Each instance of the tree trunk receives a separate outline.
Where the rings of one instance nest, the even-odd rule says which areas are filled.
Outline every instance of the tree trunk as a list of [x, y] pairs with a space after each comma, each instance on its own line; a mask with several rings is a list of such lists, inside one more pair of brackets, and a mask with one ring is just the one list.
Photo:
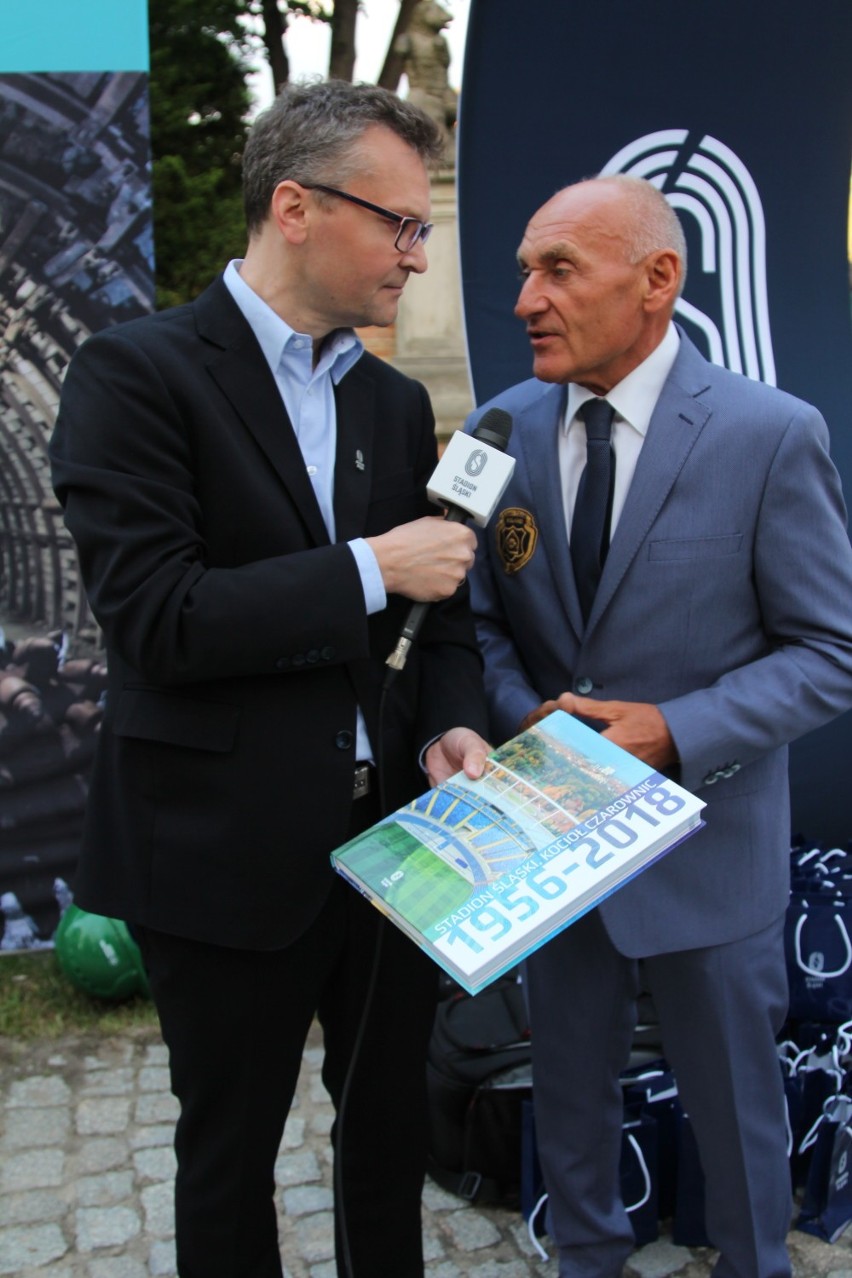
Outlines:
[[286, 30], [286, 24], [276, 0], [262, 0], [263, 37], [276, 94], [289, 81], [289, 64], [284, 41]]
[[397, 91], [403, 70], [403, 57], [394, 51], [395, 43], [399, 36], [407, 32], [412, 14], [418, 0], [400, 0], [399, 12], [380, 76], [377, 81], [378, 85], [393, 92]]
[[331, 24], [331, 44], [329, 64], [329, 78], [352, 81], [354, 73], [355, 53], [355, 32], [358, 7], [358, 0], [335, 0], [334, 9]]

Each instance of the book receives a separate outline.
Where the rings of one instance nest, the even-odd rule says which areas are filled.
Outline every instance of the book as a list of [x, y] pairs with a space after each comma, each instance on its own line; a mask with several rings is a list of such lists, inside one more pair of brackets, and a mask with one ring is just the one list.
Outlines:
[[476, 993], [595, 906], [701, 826], [702, 801], [566, 712], [557, 710], [489, 754], [483, 776], [475, 781], [458, 772], [333, 852], [333, 866], [470, 994]]

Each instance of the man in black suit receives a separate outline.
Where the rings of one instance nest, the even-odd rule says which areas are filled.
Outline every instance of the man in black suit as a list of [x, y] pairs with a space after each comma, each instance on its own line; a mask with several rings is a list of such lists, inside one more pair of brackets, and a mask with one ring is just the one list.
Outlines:
[[[330, 850], [436, 781], [462, 767], [477, 776], [484, 763], [485, 708], [464, 579], [473, 561], [474, 533], [437, 515], [424, 494], [436, 457], [433, 417], [425, 389], [364, 351], [352, 327], [392, 324], [408, 276], [425, 270], [430, 190], [426, 165], [441, 151], [436, 129], [421, 111], [372, 86], [332, 83], [289, 87], [255, 124], [243, 155], [248, 248], [194, 303], [106, 331], [86, 342], [69, 367], [51, 450], [54, 480], [108, 652], [109, 686], [75, 891], [79, 905], [128, 920], [139, 937], [169, 1051], [173, 1090], [178, 1098], [176, 1206], [178, 1266], [182, 1278], [281, 1278], [272, 1174], [311, 1019], [317, 1014], [324, 1030], [324, 1079], [335, 1104], [337, 1271], [352, 1278], [417, 1278], [423, 1271], [419, 1213], [426, 1140], [424, 1058], [434, 1007], [436, 968], [330, 869]], [[409, 662], [383, 694], [385, 663], [413, 599], [434, 603]]]

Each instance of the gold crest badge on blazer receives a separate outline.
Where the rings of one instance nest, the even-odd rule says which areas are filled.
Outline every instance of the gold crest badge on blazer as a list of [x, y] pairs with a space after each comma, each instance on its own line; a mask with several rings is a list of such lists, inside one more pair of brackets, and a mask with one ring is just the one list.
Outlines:
[[501, 511], [496, 524], [495, 531], [496, 543], [504, 571], [508, 574], [513, 574], [523, 568], [531, 559], [536, 547], [538, 538], [538, 530], [532, 513], [524, 508], [508, 507]]

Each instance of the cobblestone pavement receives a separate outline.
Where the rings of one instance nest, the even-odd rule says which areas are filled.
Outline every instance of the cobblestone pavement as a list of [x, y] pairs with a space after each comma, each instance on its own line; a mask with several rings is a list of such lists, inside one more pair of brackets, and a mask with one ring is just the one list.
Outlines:
[[[176, 1106], [169, 1091], [165, 1050], [154, 1029], [105, 1038], [90, 1036], [33, 1044], [0, 1038], [0, 1274], [29, 1278], [125, 1278], [175, 1274], [172, 1198], [173, 1155], [171, 1145]], [[333, 1110], [320, 1081], [321, 1043], [315, 1027], [306, 1048], [297, 1104], [289, 1119], [277, 1166], [277, 1200], [286, 1278], [335, 1278], [332, 1238], [332, 1170], [327, 1143]], [[520, 1216], [508, 1211], [471, 1207], [427, 1182], [422, 1205], [428, 1278], [556, 1278], [556, 1262], [538, 1259]], [[628, 1278], [708, 1278], [715, 1254], [709, 1251], [676, 1247], [665, 1236], [633, 1255]], [[789, 1239], [796, 1278], [852, 1278], [852, 1235], [852, 1230], [833, 1247], [794, 1230]], [[391, 1256], [385, 1271], [374, 1278], [394, 1278]]]

